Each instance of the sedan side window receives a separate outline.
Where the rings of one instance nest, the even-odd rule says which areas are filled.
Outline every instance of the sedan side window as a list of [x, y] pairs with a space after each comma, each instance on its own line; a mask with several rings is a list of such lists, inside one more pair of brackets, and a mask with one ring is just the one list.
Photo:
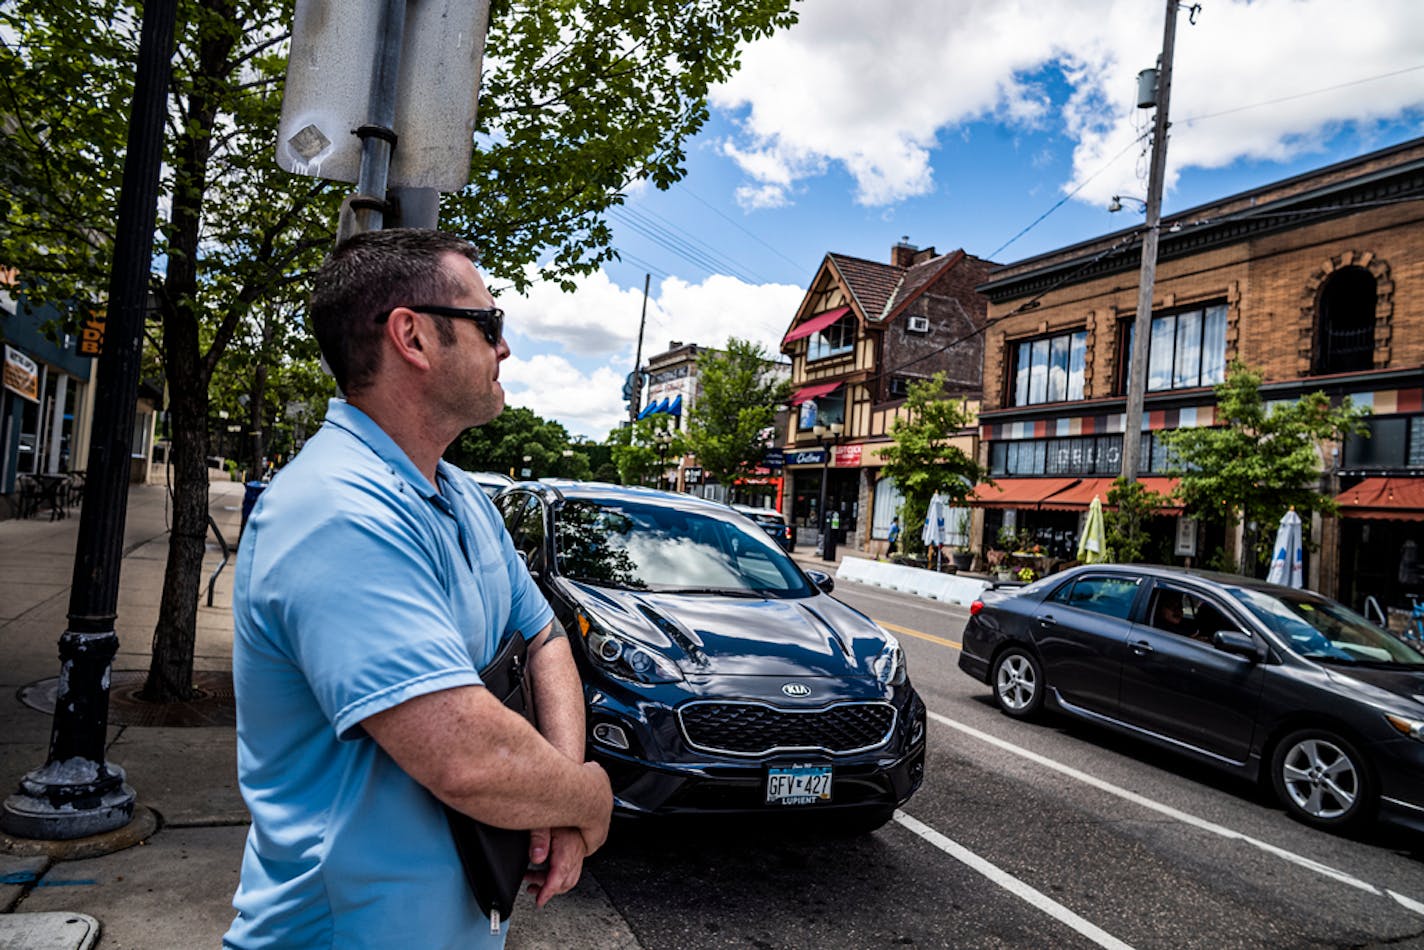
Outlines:
[[1139, 580], [1130, 578], [1107, 576], [1090, 576], [1080, 578], [1070, 585], [1066, 585], [1054, 592], [1051, 599], [1069, 606], [1120, 619], [1127, 619], [1138, 590]]
[[1238, 625], [1228, 619], [1223, 612], [1196, 593], [1160, 585], [1154, 592], [1149, 613], [1149, 624], [1156, 629], [1208, 643], [1212, 642], [1212, 635], [1221, 630], [1239, 631]]

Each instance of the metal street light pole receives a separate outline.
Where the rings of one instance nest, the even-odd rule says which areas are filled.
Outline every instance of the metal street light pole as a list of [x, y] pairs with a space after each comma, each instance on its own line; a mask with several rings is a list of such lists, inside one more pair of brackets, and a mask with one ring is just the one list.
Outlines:
[[827, 507], [828, 472], [831, 454], [830, 449], [838, 440], [843, 428], [842, 423], [832, 423], [825, 425], [817, 423], [813, 428], [813, 434], [820, 444], [824, 455], [818, 505], [818, 514], [820, 525], [817, 548], [823, 560], [832, 562], [835, 558], [836, 540], [831, 528], [831, 521]]
[[129, 465], [142, 349], [142, 331], [150, 273], [177, 5], [176, 0], [151, 0], [144, 9], [109, 288], [109, 324], [100, 360], [86, 484], [86, 502], [82, 509], [69, 598], [68, 627], [58, 640], [61, 666], [47, 762], [22, 778], [19, 790], [4, 801], [0, 814], [0, 827], [18, 837], [63, 840], [93, 835], [123, 827], [133, 819], [135, 795], [119, 765], [105, 761], [110, 669], [119, 644], [115, 626], [128, 492]]
[[1151, 330], [1152, 308], [1160, 226], [1160, 210], [1167, 150], [1167, 132], [1177, 8], [1180, 0], [1167, 0], [1163, 43], [1154, 101], [1156, 106], [1146, 207], [1146, 221], [1142, 252], [1137, 305], [1129, 372], [1129, 386], [1124, 416], [1121, 477], [1129, 482], [1137, 481]]

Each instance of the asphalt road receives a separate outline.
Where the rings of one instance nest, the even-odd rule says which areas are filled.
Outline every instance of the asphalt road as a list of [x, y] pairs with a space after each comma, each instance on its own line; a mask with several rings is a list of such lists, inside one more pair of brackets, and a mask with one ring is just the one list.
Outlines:
[[1136, 743], [1061, 719], [1022, 724], [997, 713], [986, 687], [957, 670], [957, 649], [967, 610], [844, 582], [835, 594], [897, 634], [908, 656], [911, 676], [930, 710], [928, 768], [924, 784], [893, 822], [873, 834], [846, 839], [825, 828], [741, 823], [620, 826], [587, 868], [642, 947], [1214, 947], [1424, 947], [1424, 840], [1389, 828], [1348, 839], [1301, 826], [1256, 787], [1224, 778]]

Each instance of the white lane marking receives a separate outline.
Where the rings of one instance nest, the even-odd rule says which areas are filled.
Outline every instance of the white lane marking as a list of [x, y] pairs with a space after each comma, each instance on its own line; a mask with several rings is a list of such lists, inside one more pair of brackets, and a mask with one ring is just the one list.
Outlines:
[[[1199, 818], [1117, 786], [934, 712], [927, 714], [936, 721], [995, 746], [1146, 808], [1160, 813], [1204, 831], [1253, 846], [1290, 862], [1371, 894], [1382, 895], [1381, 890], [1374, 885], [1314, 860], [1209, 821]], [[1388, 891], [1399, 904], [1424, 915], [1424, 904]]]
[[1391, 890], [1386, 889], [1387, 894], [1403, 906], [1419, 914], [1424, 915], [1424, 904]]
[[978, 855], [898, 809], [893, 816], [896, 822], [996, 884], [1043, 912], [1063, 923], [1100, 946], [1117, 950], [1132, 950], [1131, 945], [1123, 942], [1027, 884], [1012, 876]]

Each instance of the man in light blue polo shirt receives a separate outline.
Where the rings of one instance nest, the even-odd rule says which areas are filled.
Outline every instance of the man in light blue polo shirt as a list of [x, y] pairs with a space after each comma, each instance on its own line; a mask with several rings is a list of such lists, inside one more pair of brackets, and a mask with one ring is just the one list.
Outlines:
[[[504, 407], [498, 364], [509, 355], [498, 311], [474, 266], [475, 250], [464, 241], [435, 231], [395, 230], [359, 234], [338, 247], [317, 274], [310, 315], [321, 349], [347, 399], [332, 400], [324, 426], [262, 495], [243, 533], [235, 579], [234, 684], [237, 692], [239, 781], [252, 818], [226, 947], [464, 947], [503, 944], [469, 892], [441, 803], [494, 826], [531, 829], [531, 862], [549, 866], [529, 879], [539, 907], [577, 883], [583, 862], [606, 838], [612, 799], [607, 777], [597, 765], [584, 762], [584, 700], [569, 646], [483, 491], [439, 456], [463, 430], [492, 420]], [[484, 688], [476, 671], [491, 660], [502, 637], [515, 631], [526, 638], [538, 731]]]

